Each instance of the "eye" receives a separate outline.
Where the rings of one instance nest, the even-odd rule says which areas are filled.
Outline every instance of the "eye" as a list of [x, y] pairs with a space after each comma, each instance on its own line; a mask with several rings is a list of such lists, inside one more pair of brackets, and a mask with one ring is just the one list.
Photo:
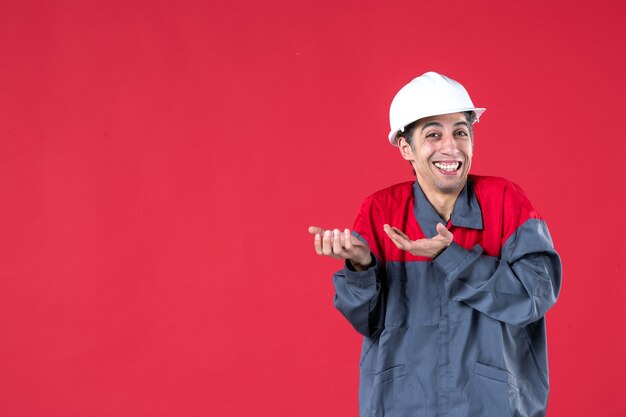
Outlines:
[[466, 131], [462, 130], [455, 132], [456, 136], [467, 137], [468, 135], [468, 133]]
[[433, 131], [426, 134], [426, 138], [433, 139], [437, 139], [441, 136], [440, 135], [438, 132]]

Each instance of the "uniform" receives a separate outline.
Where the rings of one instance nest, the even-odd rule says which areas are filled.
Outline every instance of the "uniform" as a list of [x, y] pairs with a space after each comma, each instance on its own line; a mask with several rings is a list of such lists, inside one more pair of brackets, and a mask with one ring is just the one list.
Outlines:
[[356, 218], [353, 233], [370, 247], [374, 260], [370, 268], [361, 272], [353, 271], [348, 264], [334, 276], [335, 306], [364, 338], [360, 362], [359, 416], [466, 417], [544, 416], [549, 391], [545, 319], [544, 315], [557, 299], [561, 282], [561, 264], [545, 223], [518, 186], [501, 178], [470, 175], [456, 202], [447, 227], [454, 235], [454, 242], [434, 259], [415, 256], [396, 247], [383, 230], [383, 223], [397, 227], [414, 240], [435, 237], [437, 222], [445, 223], [430, 204], [416, 181], [398, 184], [373, 194], [364, 201]]

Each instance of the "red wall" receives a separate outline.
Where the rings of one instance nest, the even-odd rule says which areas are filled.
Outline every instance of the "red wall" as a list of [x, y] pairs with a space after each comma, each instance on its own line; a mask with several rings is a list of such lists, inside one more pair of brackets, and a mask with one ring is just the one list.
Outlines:
[[359, 337], [333, 308], [330, 276], [340, 263], [316, 257], [307, 226], [350, 227], [361, 199], [381, 187], [412, 178], [409, 166], [386, 141], [388, 105], [396, 91], [413, 77], [432, 69], [462, 81], [476, 104], [489, 108], [477, 126], [473, 173], [504, 176], [520, 184], [546, 219], [564, 263], [564, 285], [560, 301], [548, 315], [552, 391], [549, 417], [626, 416], [625, 341], [624, 214], [626, 2], [603, 0], [593, 2], [409, 1], [222, 2], [198, 1], [4, 1], [0, 2], [0, 408], [5, 416], [356, 416]]

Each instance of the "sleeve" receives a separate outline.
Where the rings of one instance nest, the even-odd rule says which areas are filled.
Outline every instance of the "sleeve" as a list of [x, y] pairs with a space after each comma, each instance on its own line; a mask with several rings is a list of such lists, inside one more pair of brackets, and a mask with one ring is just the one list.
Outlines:
[[374, 196], [370, 196], [362, 203], [354, 223], [352, 232], [355, 236], [368, 245], [372, 252], [383, 265], [385, 264], [385, 257], [382, 232], [383, 233], [384, 216], [383, 212], [376, 200]]
[[478, 244], [469, 251], [454, 242], [433, 261], [444, 274], [447, 293], [452, 300], [465, 303], [488, 316], [511, 325], [524, 326], [540, 319], [556, 301], [561, 287], [561, 259], [555, 250], [545, 222], [532, 210], [521, 209], [525, 213], [529, 213], [515, 231], [507, 237], [503, 245], [500, 257], [483, 255], [482, 247]]
[[381, 277], [384, 273], [383, 267], [374, 255], [373, 262], [369, 269], [359, 272], [352, 270], [347, 260], [343, 269], [335, 273], [333, 277], [333, 282], [335, 289], [334, 305], [357, 331], [364, 336], [373, 338], [377, 336], [383, 328], [384, 318], [384, 293], [381, 289]]
[[385, 307], [384, 290], [380, 288], [384, 282], [385, 266], [383, 249], [375, 227], [380, 216], [372, 197], [368, 197], [362, 204], [354, 223], [353, 234], [369, 246], [372, 253], [373, 260], [369, 269], [360, 272], [354, 271], [346, 261], [343, 269], [334, 274], [333, 279], [335, 290], [334, 305], [357, 331], [367, 337], [376, 337], [382, 329], [384, 322], [384, 311]]

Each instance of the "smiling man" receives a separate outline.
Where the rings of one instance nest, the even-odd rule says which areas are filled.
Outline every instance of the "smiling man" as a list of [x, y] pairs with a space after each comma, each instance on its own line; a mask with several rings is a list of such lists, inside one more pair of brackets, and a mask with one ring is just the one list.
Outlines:
[[359, 408], [361, 416], [431, 416], [466, 417], [545, 416], [549, 388], [545, 314], [557, 299], [561, 280], [561, 265], [545, 223], [518, 186], [502, 178], [470, 175], [473, 147], [473, 125], [485, 110], [474, 106], [465, 88], [453, 79], [430, 71], [413, 80], [399, 91], [391, 104], [389, 140], [412, 166], [417, 181], [398, 184], [372, 194], [362, 204], [352, 230], [309, 228], [317, 254], [345, 260], [344, 268], [334, 275], [335, 306], [364, 338], [360, 362]]

